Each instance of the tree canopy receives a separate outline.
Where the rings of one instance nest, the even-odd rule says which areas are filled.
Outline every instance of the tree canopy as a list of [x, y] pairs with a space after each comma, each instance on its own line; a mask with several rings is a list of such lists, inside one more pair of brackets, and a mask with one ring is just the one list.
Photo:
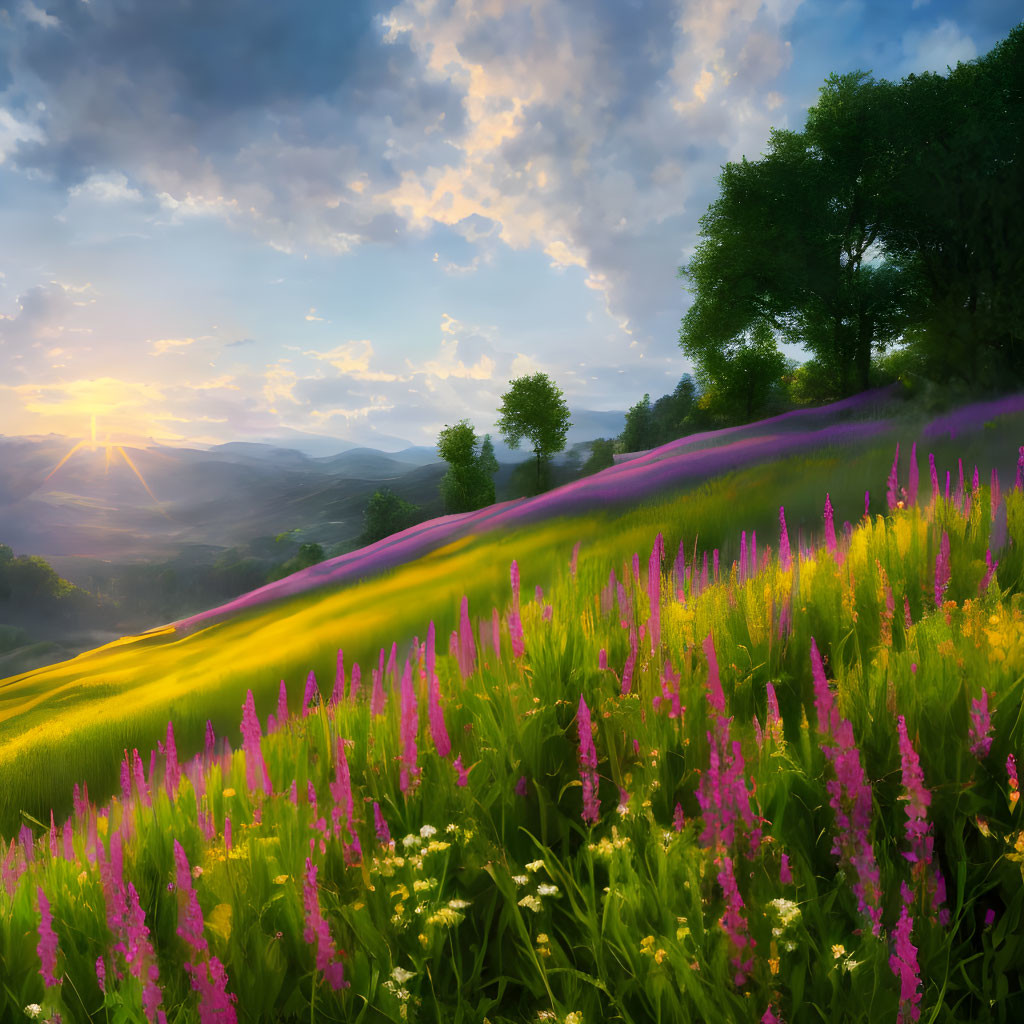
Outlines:
[[419, 511], [419, 507], [402, 499], [388, 488], [377, 489], [370, 498], [364, 510], [364, 530], [358, 541], [363, 545], [368, 545], [407, 528], [416, 522]]
[[[1024, 184], [1019, 156], [1024, 116], [1024, 26], [1019, 26], [987, 56], [955, 68], [948, 76], [911, 75], [899, 84], [873, 80], [864, 70], [829, 77], [801, 132], [771, 130], [770, 151], [761, 161], [726, 164], [719, 179], [720, 195], [701, 219], [701, 240], [689, 265], [679, 268], [696, 298], [682, 321], [679, 344], [694, 361], [698, 377], [722, 394], [729, 364], [768, 356], [767, 328], [809, 352], [815, 367], [800, 376], [830, 399], [871, 386], [873, 358], [904, 342], [924, 353], [936, 377], [952, 374], [975, 383], [1005, 375], [1024, 378], [1024, 290], [1011, 284], [1024, 278], [1024, 205], [1018, 201]], [[764, 342], [751, 340], [755, 328]]]
[[545, 373], [537, 373], [512, 380], [498, 411], [500, 416], [497, 426], [507, 445], [515, 450], [524, 438], [532, 442], [537, 461], [537, 479], [539, 484], [542, 472], [541, 463], [549, 461], [553, 455], [564, 449], [570, 421], [570, 412], [564, 401], [562, 392]]
[[441, 491], [446, 514], [470, 511], [493, 504], [495, 497], [494, 475], [499, 468], [489, 434], [485, 436], [480, 452], [475, 451], [478, 441], [474, 429], [466, 418], [453, 426], [446, 425], [439, 435], [437, 447], [440, 457], [449, 463], [449, 468], [441, 482]]

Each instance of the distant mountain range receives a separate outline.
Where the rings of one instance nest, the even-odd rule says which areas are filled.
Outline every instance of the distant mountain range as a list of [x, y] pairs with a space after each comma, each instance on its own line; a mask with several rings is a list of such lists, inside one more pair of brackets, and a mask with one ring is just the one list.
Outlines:
[[[222, 548], [296, 529], [325, 546], [355, 539], [362, 529], [362, 513], [368, 499], [382, 484], [434, 515], [442, 514], [438, 484], [447, 468], [432, 446], [413, 446], [394, 438], [402, 447], [389, 452], [325, 438], [335, 449], [329, 453], [311, 435], [260, 442], [229, 442], [204, 449], [156, 444], [146, 447], [79, 449], [56, 470], [76, 440], [52, 434], [45, 437], [0, 437], [0, 540], [19, 554], [41, 555], [60, 571], [78, 557], [120, 562], [155, 561], [192, 549]], [[575, 412], [567, 446], [622, 432], [625, 413]], [[499, 483], [509, 475], [512, 465], [533, 458], [527, 442], [517, 451], [491, 436], [500, 466]], [[322, 452], [316, 456], [297, 448], [300, 443]]]

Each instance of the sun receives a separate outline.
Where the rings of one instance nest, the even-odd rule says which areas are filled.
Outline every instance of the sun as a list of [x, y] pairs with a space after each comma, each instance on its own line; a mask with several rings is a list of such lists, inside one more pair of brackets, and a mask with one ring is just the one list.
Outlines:
[[97, 440], [97, 415], [94, 411], [90, 417], [90, 441], [83, 440], [76, 442], [51, 471], [47, 475], [42, 482], [44, 484], [49, 480], [80, 450], [86, 448], [94, 451], [101, 447], [105, 449], [106, 455], [106, 470], [109, 470], [112, 454], [117, 453], [121, 456], [137, 478], [158, 509], [165, 517], [170, 518], [151, 489], [140, 471], [122, 446], [109, 441], [101, 442]]

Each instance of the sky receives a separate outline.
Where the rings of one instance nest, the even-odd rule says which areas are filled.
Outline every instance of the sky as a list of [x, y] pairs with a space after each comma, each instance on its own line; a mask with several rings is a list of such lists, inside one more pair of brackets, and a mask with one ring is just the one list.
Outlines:
[[695, 253], [701, 216], [716, 197], [722, 164], [763, 156], [771, 127], [800, 130], [828, 75], [861, 69], [891, 81], [982, 57], [1020, 21], [1018, 5], [1004, 0], [408, 0], [398, 3], [225, 0], [0, 0], [0, 434], [90, 436], [113, 442], [209, 445], [234, 440], [323, 445], [324, 437], [396, 451], [407, 444], [434, 445], [442, 427], [467, 417], [480, 435], [494, 430], [501, 398], [513, 378], [544, 371], [561, 387], [570, 410], [624, 411], [643, 396], [668, 394], [691, 367], [678, 345], [679, 324], [692, 300], [677, 272]]

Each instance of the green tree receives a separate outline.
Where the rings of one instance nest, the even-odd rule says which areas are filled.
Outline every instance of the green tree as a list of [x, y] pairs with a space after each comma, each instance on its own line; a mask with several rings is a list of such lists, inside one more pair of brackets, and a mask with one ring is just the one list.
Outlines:
[[624, 452], [634, 452], [647, 450], [653, 446], [654, 440], [654, 424], [649, 394], [645, 394], [642, 400], [629, 409], [626, 415], [624, 431], [619, 435], [620, 446]]
[[500, 467], [495, 455], [493, 445], [490, 434], [486, 434], [482, 443], [478, 459], [480, 486], [477, 508], [485, 507], [494, 503], [496, 499], [495, 483], [494, 478]]
[[592, 444], [589, 457], [582, 465], [582, 475], [590, 475], [614, 465], [615, 439], [598, 438]]
[[683, 436], [687, 431], [687, 419], [693, 409], [696, 396], [695, 382], [690, 375], [686, 373], [680, 380], [673, 392], [658, 399], [654, 404], [651, 411], [653, 440], [652, 447], [666, 444]]
[[746, 423], [772, 411], [785, 397], [784, 377], [790, 368], [787, 358], [778, 351], [770, 326], [763, 320], [753, 326], [751, 337], [731, 346], [723, 353], [710, 353], [703, 358], [697, 369], [698, 379], [706, 392], [707, 404], [713, 412], [729, 423]]
[[570, 421], [570, 413], [564, 401], [562, 392], [545, 373], [538, 373], [510, 381], [510, 388], [502, 397], [502, 404], [498, 410], [500, 417], [497, 425], [508, 447], [516, 449], [524, 437], [531, 441], [536, 458], [536, 477], [538, 489], [542, 482], [542, 462], [548, 463], [552, 456], [564, 448]]
[[360, 545], [365, 546], [408, 528], [416, 522], [420, 511], [419, 507], [403, 500], [388, 488], [377, 489], [370, 498], [364, 511], [364, 529], [359, 541]]
[[[735, 360], [718, 358], [732, 349], [743, 349], [743, 335], [760, 321], [777, 331], [787, 341], [804, 346], [827, 372], [836, 397], [869, 386], [872, 350], [881, 351], [896, 339], [918, 300], [917, 281], [889, 266], [869, 267], [864, 256], [880, 234], [876, 203], [891, 170], [891, 154], [871, 145], [891, 114], [869, 103], [870, 85], [863, 83], [864, 71], [829, 78], [818, 107], [809, 112], [806, 134], [771, 129], [771, 153], [761, 161], [725, 165], [720, 180], [721, 195], [700, 220], [702, 240], [690, 265], [678, 269], [694, 286], [695, 301], [682, 321], [679, 344], [696, 363], [702, 363], [704, 375]], [[747, 353], [740, 361], [748, 364], [753, 356]]]

